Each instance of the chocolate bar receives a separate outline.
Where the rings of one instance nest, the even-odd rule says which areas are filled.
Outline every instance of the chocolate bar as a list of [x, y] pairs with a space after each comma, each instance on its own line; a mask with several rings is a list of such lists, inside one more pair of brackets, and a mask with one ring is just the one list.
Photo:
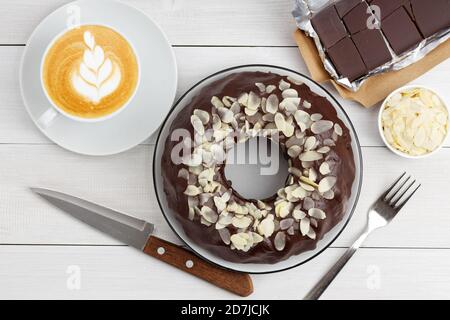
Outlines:
[[374, 5], [379, 7], [382, 20], [386, 18], [396, 10], [403, 5], [409, 1], [401, 0], [371, 0], [369, 1], [370, 5]]
[[336, 9], [340, 17], [342, 18], [355, 7], [363, 1], [364, 0], [347, 0], [345, 1], [340, 1], [335, 4]]
[[340, 41], [335, 45], [328, 50], [328, 55], [335, 66], [338, 72], [343, 76], [349, 79], [351, 82], [359, 78], [364, 75], [368, 72], [364, 63], [354, 43], [350, 38], [346, 37]]
[[413, 21], [411, 19], [405, 8], [401, 7], [381, 22], [381, 26], [384, 33], [392, 48], [397, 55], [399, 55], [419, 44], [423, 40], [422, 37]]
[[343, 18], [344, 23], [350, 33], [354, 34], [367, 28], [368, 22], [372, 15], [366, 2], [361, 2], [361, 3], [349, 11]]
[[367, 29], [356, 34], [352, 35], [352, 39], [356, 46], [366, 66], [367, 70], [373, 70], [378, 67], [392, 60], [392, 57], [383, 37], [380, 31], [376, 29], [371, 30]]
[[341, 20], [334, 6], [330, 6], [322, 10], [311, 19], [311, 22], [319, 37], [324, 47], [328, 49], [342, 39], [347, 36], [347, 32], [344, 25]]
[[[347, 78], [352, 82], [368, 74], [379, 67], [393, 61], [393, 53], [400, 56], [409, 50], [415, 47], [425, 39], [442, 30], [450, 28], [450, 0], [339, 0], [318, 12], [311, 18], [311, 24], [316, 32], [324, 48], [325, 52], [333, 64], [340, 78]], [[371, 6], [377, 6], [380, 10], [380, 16], [376, 16], [377, 12], [376, 8]], [[371, 29], [372, 25], [377, 25], [380, 29]]]
[[417, 26], [422, 34], [425, 38], [429, 37], [440, 31], [450, 27], [450, 0], [411, 0], [412, 13], [413, 13]]

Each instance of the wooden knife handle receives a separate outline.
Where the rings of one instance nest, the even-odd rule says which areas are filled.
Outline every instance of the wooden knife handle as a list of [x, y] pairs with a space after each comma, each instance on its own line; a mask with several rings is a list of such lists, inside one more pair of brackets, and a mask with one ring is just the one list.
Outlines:
[[167, 241], [151, 236], [148, 241], [143, 251], [147, 254], [182, 270], [217, 286], [243, 297], [249, 296], [253, 291], [253, 285], [250, 276], [247, 274], [226, 270], [209, 263], [198, 257], [189, 251]]

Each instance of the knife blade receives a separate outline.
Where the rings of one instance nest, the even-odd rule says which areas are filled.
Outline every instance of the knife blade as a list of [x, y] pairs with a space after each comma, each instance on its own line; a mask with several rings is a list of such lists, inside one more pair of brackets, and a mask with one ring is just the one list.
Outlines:
[[71, 195], [52, 190], [41, 188], [29, 188], [35, 193], [56, 207], [67, 213], [73, 217], [111, 236], [124, 243], [160, 260], [222, 288], [241, 296], [249, 296], [253, 291], [253, 286], [252, 281], [249, 275], [221, 268], [198, 257], [191, 252], [167, 241], [158, 238], [152, 235], [155, 226], [149, 222], [135, 218], [125, 214]]

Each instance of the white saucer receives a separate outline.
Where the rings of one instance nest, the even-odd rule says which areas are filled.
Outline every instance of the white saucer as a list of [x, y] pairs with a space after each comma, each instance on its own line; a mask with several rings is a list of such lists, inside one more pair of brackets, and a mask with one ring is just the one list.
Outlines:
[[[23, 58], [20, 73], [20, 81], [22, 94], [25, 105], [32, 119], [43, 133], [52, 141], [64, 148], [77, 153], [88, 155], [110, 155], [125, 151], [141, 143], [156, 131], [172, 106], [175, 97], [177, 84], [177, 71], [175, 58], [172, 48], [162, 30], [149, 17], [139, 10], [119, 2], [107, 0], [83, 0], [70, 3], [58, 9], [41, 22], [29, 39]], [[40, 70], [41, 60], [48, 44], [66, 28], [69, 15], [74, 10], [79, 10], [80, 16], [80, 24], [98, 24], [110, 26], [117, 30], [127, 38], [133, 45], [140, 60], [141, 74], [140, 85], [129, 106], [112, 118], [101, 122], [93, 123], [80, 122], [63, 116], [56, 117], [53, 124], [46, 128], [42, 128], [38, 125], [37, 121], [42, 114], [52, 106], [46, 97], [40, 82]]]

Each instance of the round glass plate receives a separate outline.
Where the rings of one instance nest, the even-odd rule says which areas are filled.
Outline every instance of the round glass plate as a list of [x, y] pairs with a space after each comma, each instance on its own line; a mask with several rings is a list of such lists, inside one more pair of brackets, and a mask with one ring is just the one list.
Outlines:
[[[200, 81], [190, 89], [179, 99], [166, 118], [159, 133], [154, 153], [153, 166], [153, 175], [155, 191], [159, 205], [165, 218], [173, 230], [186, 245], [196, 254], [207, 261], [228, 269], [252, 274], [278, 272], [298, 266], [312, 259], [329, 247], [345, 228], [355, 209], [360, 194], [362, 179], [362, 161], [361, 150], [357, 135], [349, 118], [335, 98], [324, 88], [306, 76], [292, 70], [281, 67], [268, 65], [246, 65], [231, 68], [218, 72]], [[236, 263], [225, 260], [209, 252], [192, 241], [176, 218], [176, 214], [168, 207], [166, 196], [164, 192], [161, 171], [161, 160], [164, 149], [165, 142], [171, 133], [169, 129], [172, 122], [183, 109], [203, 87], [232, 73], [246, 72], [253, 71], [269, 72], [283, 76], [289, 76], [302, 80], [314, 93], [327, 98], [337, 111], [337, 115], [349, 129], [351, 138], [355, 164], [355, 179], [353, 184], [347, 212], [345, 212], [343, 219], [337, 224], [317, 243], [317, 247], [313, 250], [304, 252], [274, 264]]]

